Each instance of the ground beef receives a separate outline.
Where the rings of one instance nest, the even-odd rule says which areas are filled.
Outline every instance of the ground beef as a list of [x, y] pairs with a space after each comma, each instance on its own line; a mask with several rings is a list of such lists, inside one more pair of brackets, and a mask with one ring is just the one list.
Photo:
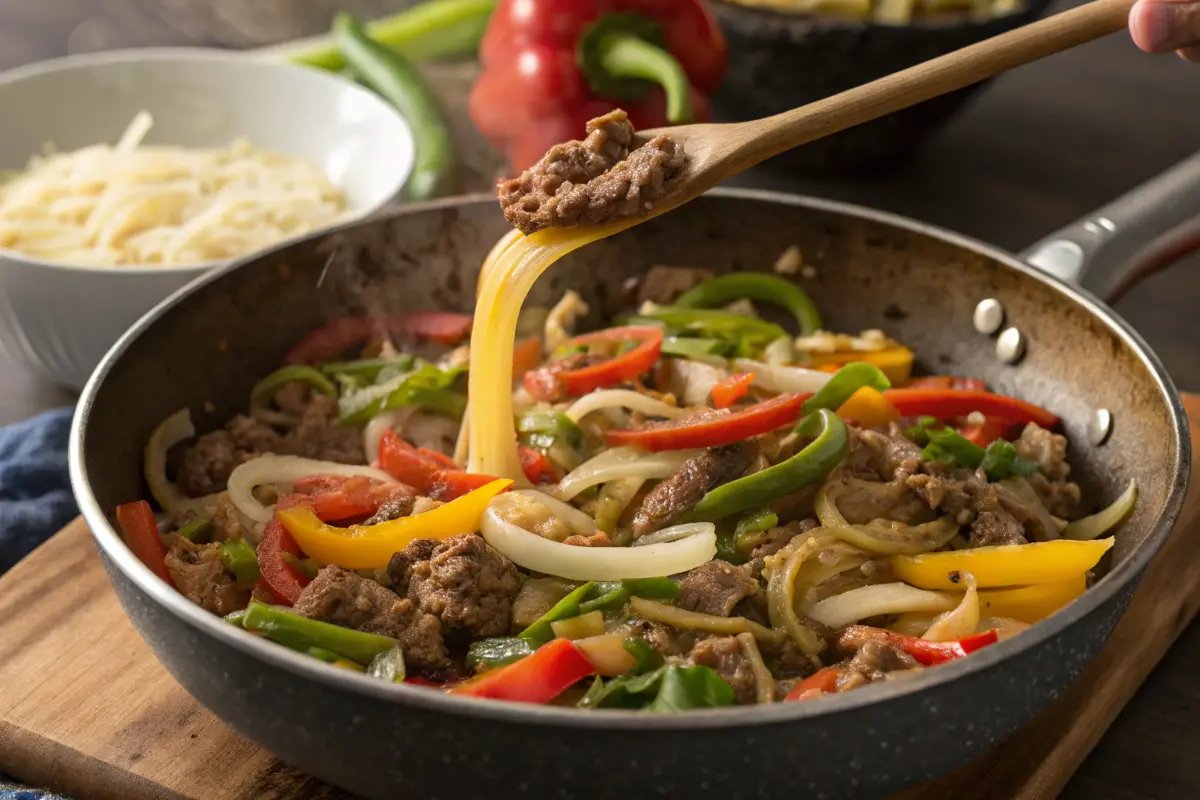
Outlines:
[[280, 386], [274, 397], [274, 405], [284, 413], [298, 418], [302, 415], [309, 404], [314, 391], [311, 385], [302, 381], [292, 381]]
[[165, 563], [177, 590], [194, 603], [215, 614], [224, 615], [244, 607], [249, 603], [250, 592], [237, 586], [233, 576], [227, 573], [220, 558], [221, 546], [216, 542], [198, 545], [181, 536], [173, 535], [169, 537]]
[[[398, 569], [406, 579], [407, 596], [425, 612], [437, 616], [447, 632], [459, 632], [478, 637], [500, 636], [508, 633], [512, 623], [512, 604], [520, 588], [517, 568], [510, 560], [492, 548], [477, 534], [462, 534], [436, 544], [426, 559], [415, 559], [409, 549], [393, 558], [404, 557]], [[423, 554], [428, 545], [422, 544], [416, 549]], [[389, 563], [389, 578], [393, 571]]]
[[299, 417], [298, 424], [286, 435], [278, 448], [278, 452], [316, 459], [348, 464], [365, 464], [365, 457], [361, 430], [339, 424], [337, 400], [314, 391]]
[[891, 645], [877, 640], [870, 639], [859, 644], [854, 656], [842, 668], [837, 680], [838, 692], [851, 690], [870, 683], [886, 679], [895, 673], [920, 669], [920, 664], [910, 656]]
[[615, 110], [587, 123], [585, 140], [554, 145], [543, 158], [517, 178], [501, 183], [498, 192], [501, 207], [510, 224], [527, 234], [549, 227], [605, 223], [644, 212], [667, 194], [687, 160], [681, 144], [667, 136], [660, 135], [632, 150], [634, 130], [624, 111]]
[[674, 523], [694, 507], [704, 494], [722, 484], [742, 476], [753, 458], [753, 448], [744, 442], [711, 449], [685, 462], [675, 474], [664, 480], [646, 495], [634, 517], [633, 533], [636, 538]]
[[1021, 455], [1038, 463], [1042, 471], [1030, 477], [1029, 482], [1051, 514], [1069, 520], [1077, 515], [1081, 498], [1080, 488], [1076, 483], [1069, 481], [1070, 467], [1066, 459], [1067, 445], [1066, 437], [1051, 432], [1031, 422], [1024, 429], [1014, 444]]
[[714, 277], [714, 273], [709, 269], [689, 267], [655, 266], [649, 269], [638, 285], [637, 301], [639, 305], [647, 301], [659, 304], [670, 304], [682, 294], [694, 288], [704, 281]]
[[414, 494], [395, 498], [384, 502], [380, 505], [375, 514], [363, 522], [364, 525], [373, 525], [394, 520], [411, 515], [417, 498]]
[[250, 416], [237, 415], [222, 428], [199, 437], [195, 443], [186, 449], [176, 480], [181, 489], [189, 496], [197, 497], [223, 491], [233, 469], [256, 455], [274, 451], [280, 445], [280, 437], [273, 429]]
[[720, 559], [706, 563], [688, 572], [681, 583], [677, 605], [682, 609], [720, 616], [729, 616], [736, 605], [748, 596], [757, 593], [758, 584], [746, 566], [736, 567]]
[[920, 474], [909, 477], [905, 483], [932, 508], [953, 516], [961, 524], [970, 524], [972, 544], [984, 546], [1027, 543], [1024, 527], [1000, 501], [996, 488], [978, 474], [965, 470], [946, 472], [931, 464], [927, 466], [933, 474]]
[[303, 590], [293, 610], [306, 617], [354, 629], [396, 638], [401, 643], [407, 665], [420, 670], [444, 668], [449, 662], [438, 618], [419, 609], [412, 600], [400, 596], [370, 579], [332, 565], [322, 568], [317, 577]]
[[246, 538], [246, 531], [242, 523], [242, 518], [226, 493], [222, 493], [216, 499], [209, 514], [212, 524], [212, 531], [209, 538], [213, 541], [223, 541], [227, 539], [233, 539]]
[[688, 661], [692, 665], [709, 667], [718, 673], [732, 688], [739, 704], [752, 704], [756, 702], [756, 689], [757, 683], [752, 666], [740, 643], [734, 636], [717, 636], [704, 639], [696, 643], [688, 656]]
[[394, 591], [403, 596], [407, 596], [412, 570], [415, 565], [429, 560], [442, 541], [434, 539], [418, 539], [412, 541], [401, 551], [392, 556], [387, 567], [388, 577]]
[[678, 632], [672, 627], [660, 622], [645, 620], [635, 620], [629, 624], [630, 635], [644, 640], [664, 656], [680, 656], [689, 652], [694, 644], [694, 635], [687, 632]]

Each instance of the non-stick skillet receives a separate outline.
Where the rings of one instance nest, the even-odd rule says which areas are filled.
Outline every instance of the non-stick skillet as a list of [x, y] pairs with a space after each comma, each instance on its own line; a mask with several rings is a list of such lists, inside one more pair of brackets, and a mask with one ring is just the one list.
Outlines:
[[833, 330], [881, 328], [913, 348], [928, 371], [970, 374], [1060, 414], [1072, 443], [1074, 470], [1092, 504], [1112, 500], [1133, 476], [1142, 490], [1134, 513], [1121, 529], [1104, 577], [1080, 600], [1014, 639], [904, 681], [879, 684], [816, 702], [665, 715], [594, 713], [455, 698], [421, 687], [388, 685], [337, 669], [250, 636], [199, 609], [152, 575], [120, 541], [108, 517], [115, 505], [142, 497], [141, 448], [156, 423], [186, 404], [202, 429], [215, 427], [243, 407], [251, 387], [301, 335], [331, 315], [405, 309], [472, 309], [478, 265], [506, 227], [493, 198], [473, 197], [408, 208], [278, 249], [198, 279], [149, 314], [111, 351], [82, 394], [71, 441], [72, 483], [121, 602], [160, 660], [196, 698], [245, 735], [317, 777], [373, 797], [562, 796], [712, 796], [870, 797], [943, 773], [1015, 731], [1069, 683], [1103, 644], [1177, 516], [1188, 479], [1189, 441], [1178, 395], [1159, 361], [1136, 333], [1090, 294], [1067, 280], [1108, 292], [1140, 267], [1128, 244], [1200, 217], [1200, 156], [1032, 249], [1026, 260], [901, 217], [815, 199], [742, 191], [718, 191], [613, 238], [582, 249], [545, 274], [532, 299], [546, 304], [570, 286], [584, 295], [598, 321], [624, 307], [623, 286], [652, 264], [704, 266], [720, 271], [769, 268], [777, 254], [795, 243], [818, 274], [804, 281]]

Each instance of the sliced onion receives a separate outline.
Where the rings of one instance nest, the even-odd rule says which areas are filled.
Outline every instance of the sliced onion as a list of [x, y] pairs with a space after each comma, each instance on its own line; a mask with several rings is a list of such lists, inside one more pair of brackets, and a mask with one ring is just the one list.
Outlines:
[[1016, 635], [1031, 627], [1030, 623], [1010, 618], [1000, 617], [981, 617], [975, 633], [982, 633], [995, 629], [999, 640], [1004, 640]]
[[701, 450], [667, 451], [652, 453], [629, 447], [620, 447], [610, 449], [584, 463], [564, 477], [554, 495], [561, 500], [569, 500], [589, 487], [621, 478], [662, 479], [674, 474], [683, 463], [699, 454]]
[[271, 519], [273, 507], [264, 506], [253, 495], [253, 489], [259, 486], [271, 484], [292, 484], [302, 479], [315, 475], [331, 475], [349, 477], [362, 475], [390, 483], [397, 482], [388, 473], [373, 468], [283, 455], [265, 454], [242, 464], [233, 470], [228, 481], [229, 498], [239, 512], [254, 522], [265, 523]]
[[1136, 481], [1131, 480], [1130, 484], [1118, 499], [1108, 507], [1095, 514], [1070, 523], [1063, 531], [1063, 538], [1077, 540], [1092, 540], [1097, 538], [1119, 524], [1134, 507], [1137, 497]]
[[460, 428], [460, 423], [446, 416], [434, 413], [427, 413], [418, 409], [400, 425], [399, 431], [402, 436], [416, 446], [443, 453], [448, 449], [447, 443], [456, 441]]
[[400, 425], [417, 410], [417, 406], [409, 406], [401, 409], [383, 412], [372, 417], [364, 427], [363, 438], [364, 451], [368, 463], [373, 463], [378, 459], [380, 439], [386, 430], [393, 430]]
[[794, 362], [796, 357], [792, 339], [786, 335], [772, 341], [764, 348], [763, 355], [767, 363], [773, 366], [780, 366]]
[[511, 501], [507, 495], [500, 495], [492, 501], [481, 520], [481, 534], [490, 545], [524, 569], [573, 580], [593, 580], [604, 581], [656, 577], [688, 571], [712, 559], [716, 553], [716, 538], [714, 533], [694, 535], [679, 541], [636, 548], [608, 547], [593, 548], [567, 545], [544, 538], [507, 521], [500, 513]]
[[597, 530], [594, 520], [584, 512], [572, 506], [538, 490], [528, 489], [524, 490], [514, 490], [512, 494], [529, 498], [542, 504], [566, 522], [576, 534], [587, 536], [594, 535]]
[[800, 541], [795, 540], [770, 559], [771, 569], [767, 587], [768, 615], [773, 627], [783, 629], [797, 646], [807, 655], [815, 655], [821, 651], [823, 644], [816, 632], [801, 622], [795, 608], [795, 582], [803, 562], [837, 540], [821, 528], [807, 532], [807, 537]]
[[1034, 540], [1047, 541], [1060, 538], [1060, 529], [1036, 492], [1024, 477], [1015, 476], [996, 483], [995, 488], [1003, 503], [1006, 498], [1011, 502], [1015, 500], [1019, 505], [1034, 516], [1042, 534]]
[[832, 377], [831, 373], [791, 366], [780, 366], [748, 359], [740, 358], [733, 361], [738, 372], [752, 372], [755, 376], [752, 384], [768, 391], [778, 393], [815, 393]]
[[904, 583], [899, 582], [861, 587], [822, 600], [808, 609], [807, 616], [831, 628], [840, 628], [867, 618], [887, 614], [900, 614], [908, 612], [939, 612], [948, 611], [956, 607], [961, 599], [958, 594], [929, 591], [916, 588]]
[[850, 525], [837, 506], [836, 489], [840, 484], [827, 480], [818, 493], [814, 505], [818, 519], [829, 531], [848, 543], [867, 552], [882, 555], [916, 555], [940, 549], [954, 539], [960, 527], [951, 516], [945, 516], [931, 522], [917, 525], [909, 525], [896, 522], [878, 521], [862, 525]]
[[636, 666], [636, 659], [625, 647], [626, 637], [620, 634], [605, 634], [576, 640], [575, 645], [585, 656], [600, 675], [614, 677], [627, 673]]
[[708, 632], [735, 635], [743, 632], [752, 634], [756, 639], [777, 646], [782, 645], [787, 638], [784, 632], [768, 628], [744, 617], [725, 617], [687, 610], [671, 605], [639, 597], [633, 597], [630, 601], [630, 609], [633, 614], [644, 619], [660, 622], [684, 630], [699, 630]]
[[632, 546], [637, 547], [651, 546], [657, 544], [673, 542], [696, 535], [708, 533], [715, 533], [715, 524], [708, 522], [686, 523], [666, 528], [643, 536], [634, 541]]
[[953, 641], [972, 635], [976, 632], [980, 617], [980, 606], [975, 578], [969, 573], [963, 571], [960, 575], [968, 587], [961, 601], [956, 608], [937, 617], [922, 638], [931, 641]]
[[631, 390], [614, 389], [594, 391], [578, 399], [565, 413], [573, 421], [577, 423], [585, 416], [595, 411], [608, 408], [625, 408], [640, 412], [648, 416], [675, 419], [688, 415], [688, 411], [648, 395]]
[[690, 359], [673, 357], [662, 360], [660, 378], [683, 405], [699, 405], [706, 404], [714, 386], [728, 377], [727, 362], [721, 360], [719, 366]]
[[166, 477], [167, 452], [174, 446], [195, 436], [195, 429], [190, 417], [190, 410], [184, 407], [161, 422], [151, 434], [144, 448], [144, 473], [151, 495], [163, 510], [172, 514], [187, 510], [199, 510], [211, 504], [218, 495], [214, 494], [191, 499], [174, 483]]
[[753, 635], [749, 633], [738, 633], [736, 638], [740, 645], [743, 653], [750, 665], [755, 679], [756, 697], [756, 702], [760, 704], [768, 704], [774, 702], [775, 696], [775, 681], [773, 675], [765, 664]]

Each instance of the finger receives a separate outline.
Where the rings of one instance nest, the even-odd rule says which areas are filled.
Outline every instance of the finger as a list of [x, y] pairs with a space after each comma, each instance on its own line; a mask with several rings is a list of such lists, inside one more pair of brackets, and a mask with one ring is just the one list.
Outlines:
[[1139, 48], [1152, 53], [1163, 53], [1200, 46], [1200, 0], [1140, 0], [1131, 11], [1129, 25], [1134, 42]]
[[1185, 60], [1196, 64], [1200, 64], [1200, 46], [1193, 46], [1178, 50], [1178, 55]]

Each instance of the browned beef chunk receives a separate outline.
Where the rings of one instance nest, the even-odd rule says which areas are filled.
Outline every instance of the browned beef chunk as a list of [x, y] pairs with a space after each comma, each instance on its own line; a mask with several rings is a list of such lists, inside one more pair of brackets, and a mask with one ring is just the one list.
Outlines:
[[1079, 487], [1076, 483], [1069, 481], [1070, 467], [1066, 459], [1067, 441], [1064, 436], [1050, 432], [1030, 422], [1022, 432], [1020, 437], [1014, 444], [1021, 455], [1037, 462], [1043, 471], [1030, 477], [1029, 482], [1051, 514], [1071, 520], [1078, 512], [1081, 496]]
[[704, 281], [714, 276], [712, 270], [690, 267], [652, 266], [640, 281], [637, 298], [639, 304], [649, 301], [659, 304], [669, 304], [684, 293], [694, 288]]
[[231, 472], [239, 465], [250, 458], [260, 454], [273, 451], [279, 446], [280, 438], [270, 427], [249, 416], [237, 415], [222, 428], [199, 437], [196, 442], [185, 451], [176, 481], [183, 491], [190, 496], [197, 497], [223, 491]]
[[439, 618], [445, 630], [481, 637], [506, 635], [511, 627], [513, 602], [520, 588], [516, 566], [476, 534], [464, 534], [439, 542], [430, 550], [426, 540], [412, 543], [389, 563], [389, 577], [397, 587], [405, 587], [409, 598], [423, 611]]
[[436, 617], [421, 610], [409, 598], [403, 598], [372, 580], [333, 565], [322, 568], [317, 577], [304, 589], [293, 610], [306, 617], [362, 631], [393, 637], [400, 642], [407, 664], [416, 669], [429, 670], [445, 667], [448, 663], [447, 652], [442, 636], [441, 625]]
[[752, 704], [756, 702], [756, 680], [752, 666], [740, 643], [734, 636], [715, 636], [698, 641], [688, 656], [688, 662], [692, 665], [709, 667], [718, 673], [732, 688], [739, 704]]
[[750, 558], [745, 566], [753, 578], [757, 579], [762, 575], [766, 558], [780, 551], [796, 536], [819, 527], [821, 523], [815, 518], [809, 518], [789, 523], [785, 526], [777, 527], [766, 532], [767, 536], [766, 541], [751, 552]]
[[363, 525], [374, 525], [412, 515], [417, 496], [409, 495], [391, 499], [381, 504], [374, 515], [364, 521]]
[[843, 476], [842, 485], [836, 488], [836, 499], [839, 510], [850, 524], [864, 524], [880, 519], [894, 520], [910, 524], [917, 524], [931, 520], [936, 516], [922, 498], [916, 495], [902, 479], [885, 482]]
[[646, 620], [635, 620], [629, 624], [630, 635], [641, 638], [665, 656], [679, 656], [687, 653], [694, 644], [695, 636], [687, 632], [679, 632], [670, 626], [658, 622]]
[[310, 402], [314, 391], [311, 385], [302, 381], [292, 381], [281, 386], [274, 396], [274, 404], [280, 411], [298, 418], [303, 414]]
[[350, 464], [364, 464], [365, 460], [361, 430], [341, 425], [338, 420], [337, 400], [313, 391], [307, 404], [299, 416], [299, 423], [284, 437], [277, 452], [315, 459]]
[[744, 442], [708, 450], [686, 461], [675, 474], [664, 480], [646, 495], [634, 518], [633, 532], [636, 538], [674, 523], [695, 506], [704, 494], [722, 484], [743, 476], [753, 457], [753, 447]]
[[965, 470], [943, 471], [930, 464], [934, 474], [918, 474], [907, 479], [906, 484], [932, 508], [954, 516], [960, 524], [970, 524], [972, 543], [979, 545], [1027, 544], [1024, 526], [1001, 504], [996, 488], [979, 475]]
[[501, 207], [510, 224], [527, 234], [547, 227], [602, 223], [637, 214], [650, 208], [668, 192], [673, 180], [681, 171], [686, 161], [683, 147], [668, 136], [660, 135], [634, 149], [634, 130], [623, 110], [615, 111], [587, 122], [587, 139], [554, 145], [543, 158], [517, 178], [501, 183], [498, 190]]
[[887, 679], [890, 675], [920, 669], [920, 664], [910, 656], [891, 645], [877, 640], [868, 640], [858, 645], [856, 653], [842, 668], [837, 681], [838, 691], [847, 691], [874, 682]]
[[221, 545], [216, 542], [198, 545], [181, 536], [171, 535], [169, 539], [165, 562], [172, 579], [179, 592], [196, 604], [215, 614], [224, 615], [244, 607], [249, 603], [250, 592], [237, 586], [234, 577], [226, 572], [220, 557]]
[[722, 560], [713, 560], [688, 572], [681, 583], [677, 605], [685, 609], [718, 616], [729, 616], [735, 606], [748, 596], [757, 593], [758, 584], [745, 566], [736, 567]]
[[883, 481], [901, 480], [918, 471], [922, 462], [922, 448], [906, 437], [897, 423], [890, 423], [888, 431], [853, 429], [849, 458], [851, 463], [857, 465], [857, 472], [870, 472]]

